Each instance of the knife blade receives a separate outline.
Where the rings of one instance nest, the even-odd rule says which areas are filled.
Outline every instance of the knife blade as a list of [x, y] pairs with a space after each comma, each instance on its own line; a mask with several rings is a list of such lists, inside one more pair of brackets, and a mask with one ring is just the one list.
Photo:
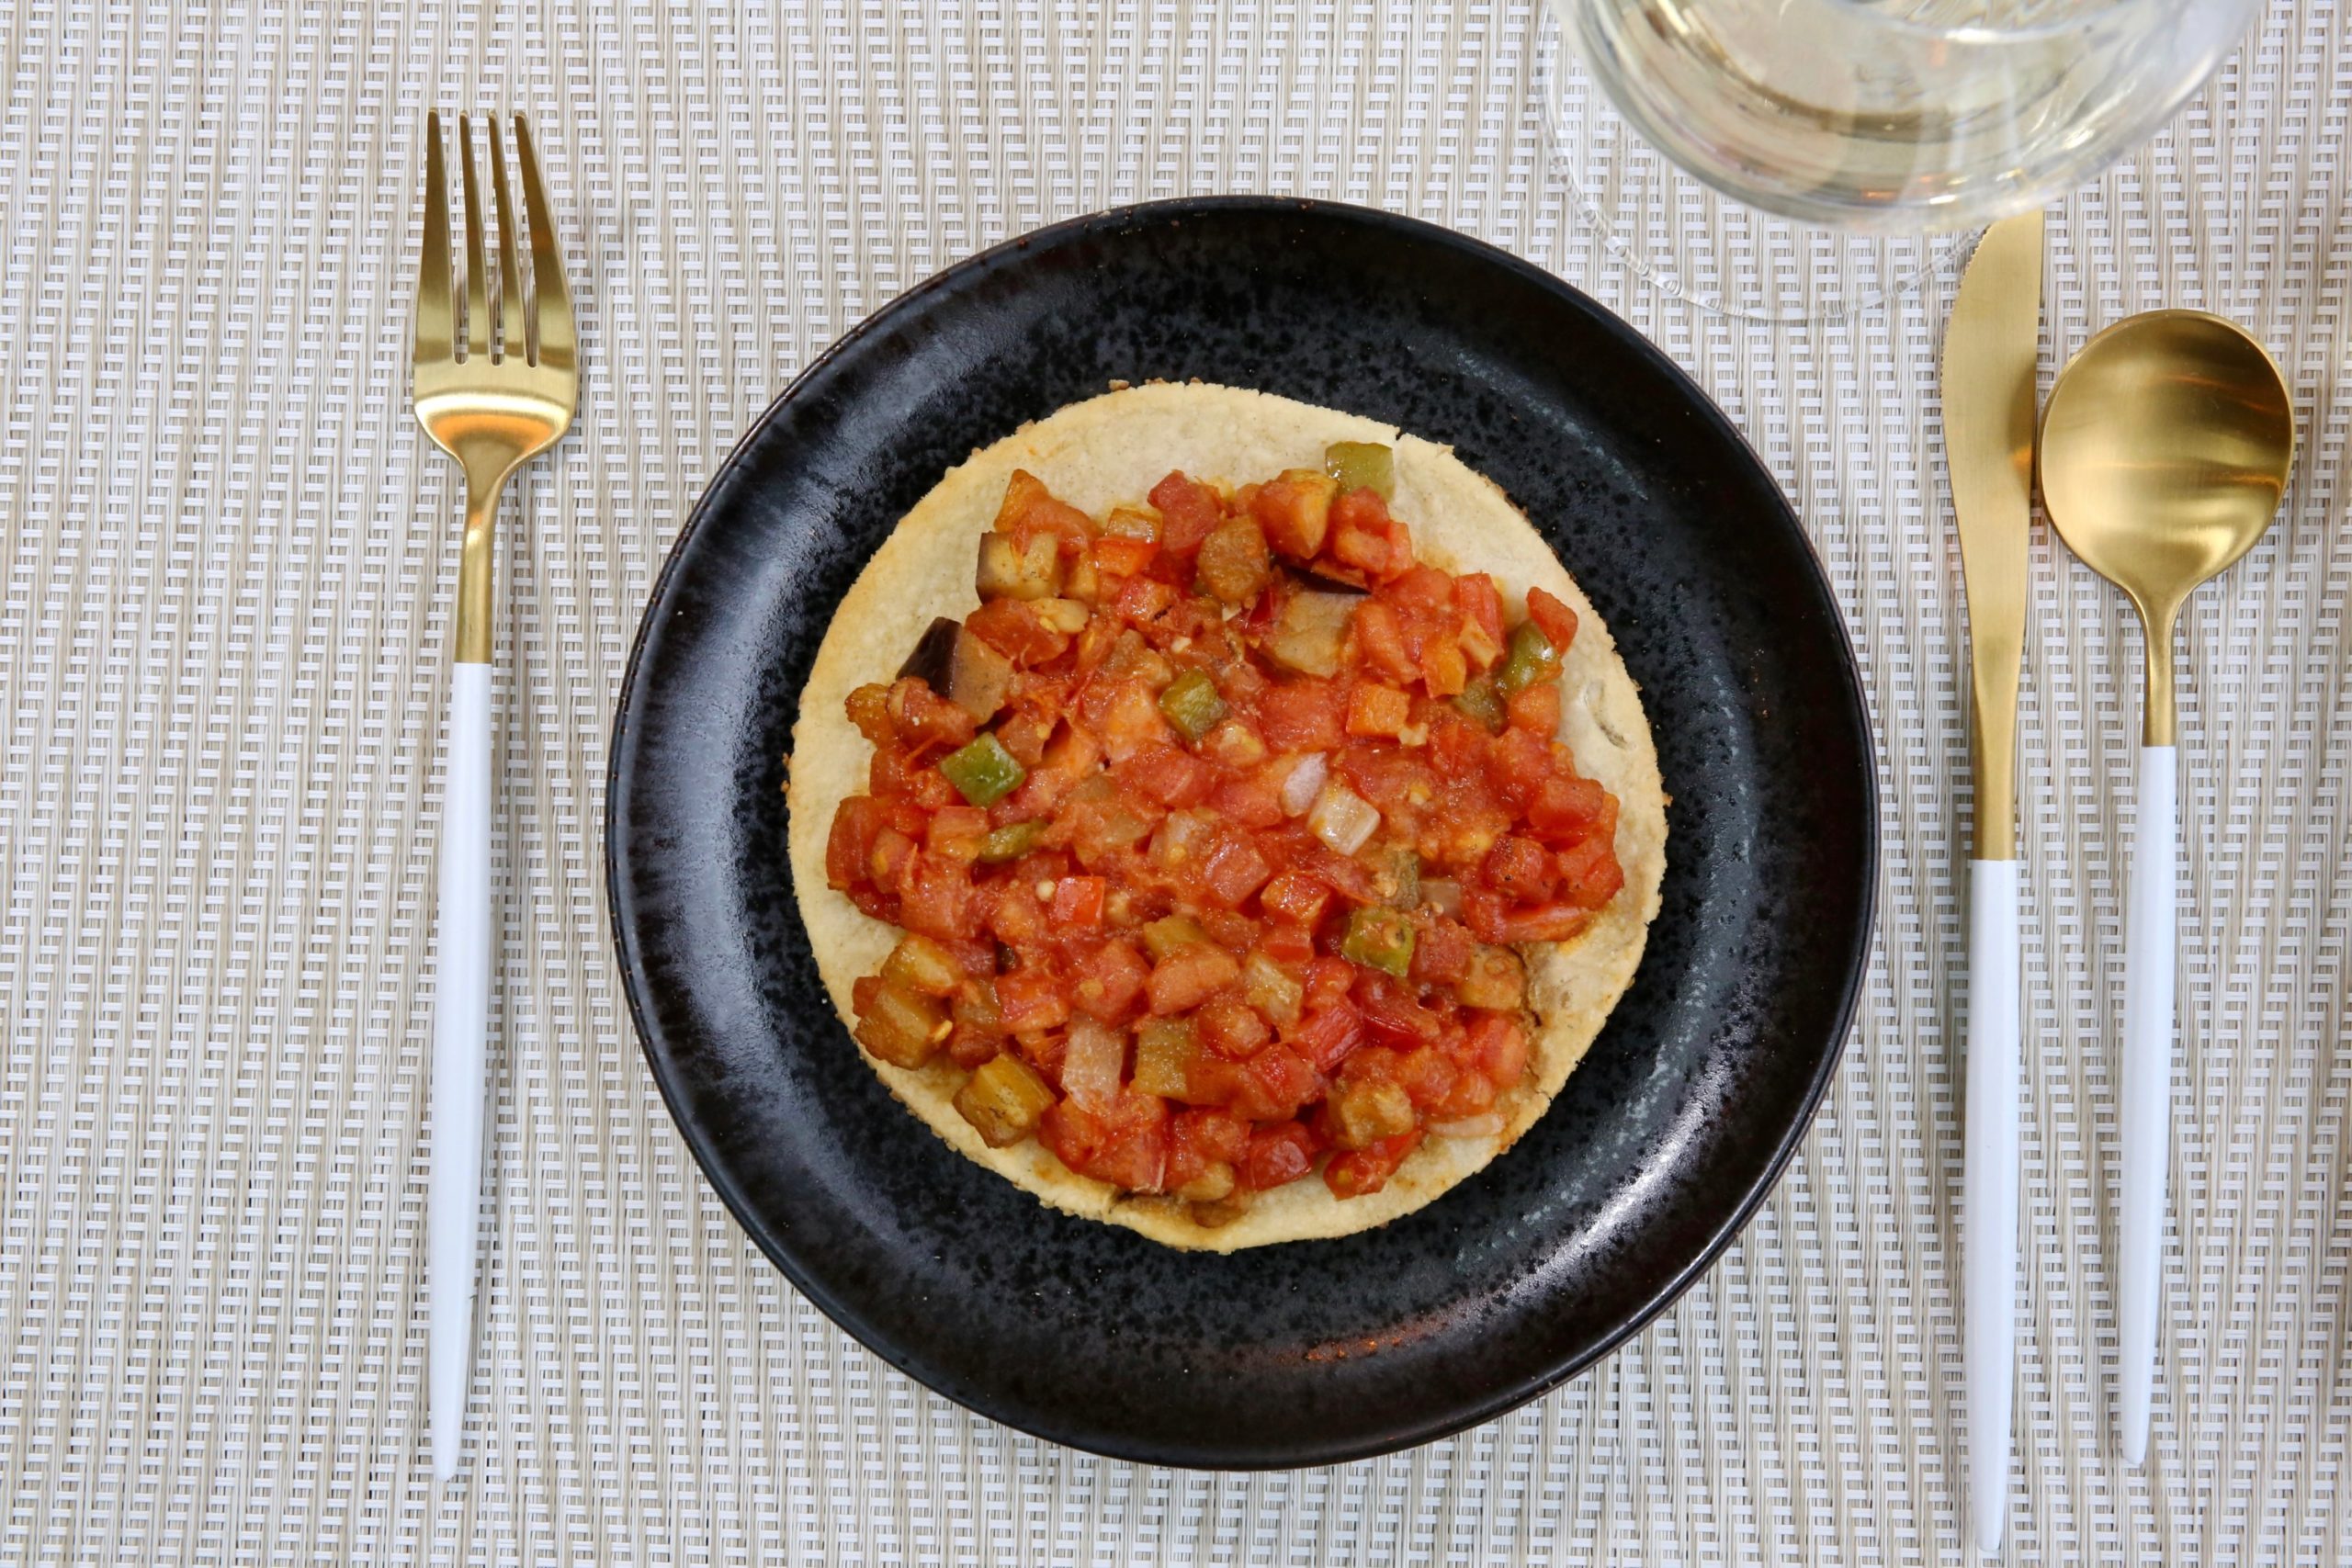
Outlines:
[[1996, 1551], [2004, 1528], [2010, 1458], [2018, 1207], [2018, 898], [2014, 778], [2016, 715], [2026, 615], [2042, 269], [2043, 218], [2038, 210], [2002, 220], [1985, 232], [1965, 272], [1947, 326], [1942, 366], [1942, 397], [1947, 464], [1961, 550], [1970, 644], [1972, 761], [1975, 816], [1970, 865], [1971, 907], [1964, 1170], [1964, 1333], [1973, 1522], [1981, 1551]]

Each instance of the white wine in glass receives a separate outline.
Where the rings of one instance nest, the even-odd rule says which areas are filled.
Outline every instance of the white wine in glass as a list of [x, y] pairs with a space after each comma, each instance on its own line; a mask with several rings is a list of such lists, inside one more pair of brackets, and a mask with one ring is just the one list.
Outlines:
[[1809, 223], [1883, 231], [1967, 228], [2041, 203], [2126, 153], [2156, 130], [2216, 69], [2260, 10], [2260, 0], [1558, 0], [1563, 25], [1588, 69], [1643, 138], [1706, 185], [1749, 205]]

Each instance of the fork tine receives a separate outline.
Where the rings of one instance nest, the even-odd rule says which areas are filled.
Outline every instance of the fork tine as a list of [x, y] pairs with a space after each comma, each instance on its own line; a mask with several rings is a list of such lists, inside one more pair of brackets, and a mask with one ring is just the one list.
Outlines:
[[559, 243], [551, 218], [533, 140], [523, 114], [516, 113], [514, 128], [531, 244], [538, 364], [571, 371], [576, 363], [576, 328]]
[[497, 116], [487, 117], [492, 189], [496, 218], [500, 297], [500, 357], [526, 358], [527, 350], [522, 321], [523, 296], [518, 267], [514, 221], [502, 135]]
[[469, 115], [459, 115], [459, 152], [461, 161], [467, 264], [467, 338], [469, 357], [488, 358], [490, 313], [488, 306], [483, 212], [478, 186], [477, 162]]
[[424, 224], [419, 257], [413, 349], [413, 361], [420, 365], [450, 361], [454, 357], [448, 191], [438, 112], [429, 112], [425, 130]]

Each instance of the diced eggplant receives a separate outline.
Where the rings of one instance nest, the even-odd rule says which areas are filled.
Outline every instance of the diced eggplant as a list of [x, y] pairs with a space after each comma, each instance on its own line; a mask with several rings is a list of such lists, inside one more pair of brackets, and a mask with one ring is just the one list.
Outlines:
[[1007, 657], [954, 620], [940, 616], [933, 621], [899, 672], [900, 677], [922, 679], [936, 693], [969, 713], [977, 723], [985, 724], [1002, 708], [1012, 683], [1013, 666]]
[[1024, 550], [1007, 534], [992, 533], [980, 536], [975, 588], [982, 601], [1006, 597], [1030, 601], [1053, 596], [1060, 592], [1062, 574], [1057, 536], [1043, 530], [1033, 536]]
[[887, 980], [875, 988], [865, 1007], [860, 1010], [854, 1037], [873, 1055], [894, 1066], [910, 1069], [923, 1066], [945, 1042], [952, 1027], [944, 1009], [934, 999]]
[[1295, 672], [1328, 678], [1337, 672], [1351, 617], [1363, 596], [1356, 593], [1334, 593], [1302, 590], [1289, 594], [1280, 607], [1265, 648], [1272, 661]]
[[1259, 524], [1249, 517], [1230, 519], [1215, 529], [1202, 544], [1196, 565], [1199, 584], [1224, 604], [1241, 605], [1255, 598], [1268, 581], [1271, 569], [1267, 543]]
[[1045, 1111], [1054, 1105], [1057, 1096], [1036, 1073], [1016, 1055], [1001, 1053], [977, 1069], [953, 1099], [956, 1109], [992, 1147], [1005, 1147], [1033, 1134]]

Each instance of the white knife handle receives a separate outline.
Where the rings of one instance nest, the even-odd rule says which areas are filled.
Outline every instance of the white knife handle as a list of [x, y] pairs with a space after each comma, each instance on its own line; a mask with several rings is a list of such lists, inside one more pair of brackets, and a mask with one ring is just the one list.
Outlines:
[[1971, 860], [1964, 1167], [1964, 1348], [1969, 1423], [1973, 1522], [1981, 1551], [1996, 1551], [2002, 1538], [2008, 1485], [2013, 1386], [2018, 1213], [2019, 1036], [2018, 862]]
[[2137, 1466], [2144, 1458], [2150, 1420], [2167, 1175], [2176, 987], [2177, 853], [2176, 748], [2168, 745], [2141, 748], [2136, 832], [2125, 930], [2126, 980], [2121, 1066], [2119, 1314], [2121, 1450], [2127, 1461]]
[[428, 1235], [430, 1410], [435, 1473], [448, 1480], [458, 1468], [469, 1386], [479, 1215], [487, 1031], [492, 956], [490, 848], [491, 796], [491, 665], [459, 662], [454, 668], [439, 871]]

